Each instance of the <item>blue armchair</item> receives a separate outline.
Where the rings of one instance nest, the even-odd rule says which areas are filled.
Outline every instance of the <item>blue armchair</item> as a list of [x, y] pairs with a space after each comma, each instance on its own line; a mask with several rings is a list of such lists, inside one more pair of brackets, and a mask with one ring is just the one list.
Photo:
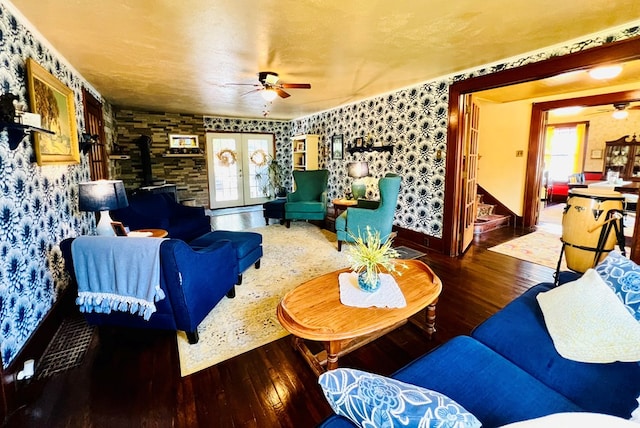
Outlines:
[[176, 202], [170, 193], [139, 193], [129, 197], [129, 207], [110, 211], [112, 219], [119, 221], [132, 230], [150, 228], [155, 228], [167, 230], [169, 238], [179, 239], [188, 242], [206, 233], [211, 231], [210, 217], [205, 214], [204, 207], [185, 206]]
[[387, 240], [391, 234], [393, 223], [401, 181], [401, 177], [394, 174], [388, 174], [380, 179], [378, 183], [380, 195], [380, 202], [372, 205], [371, 201], [359, 201], [357, 207], [350, 207], [337, 218], [335, 223], [338, 245], [338, 251], [341, 251], [342, 246], [342, 242], [354, 242], [354, 238], [365, 232], [368, 226], [373, 234], [378, 231], [383, 242]]
[[[106, 325], [142, 328], [180, 330], [185, 332], [190, 343], [198, 343], [197, 327], [213, 308], [225, 295], [230, 298], [235, 297], [235, 286], [238, 275], [238, 264], [235, 249], [230, 241], [218, 241], [205, 248], [195, 250], [181, 240], [167, 239], [160, 244], [160, 286], [164, 292], [165, 298], [156, 302], [156, 310], [146, 322], [142, 316], [128, 312], [114, 311], [108, 314], [91, 312], [83, 314], [90, 325]], [[60, 245], [66, 268], [76, 286], [71, 246], [74, 238], [69, 238], [62, 241]], [[122, 242], [124, 246], [128, 238], [122, 237]]]
[[293, 177], [296, 185], [296, 189], [293, 193], [289, 193], [285, 205], [285, 215], [286, 227], [289, 228], [291, 220], [324, 220], [327, 208], [327, 198], [328, 170], [312, 170], [308, 171], [293, 171]]

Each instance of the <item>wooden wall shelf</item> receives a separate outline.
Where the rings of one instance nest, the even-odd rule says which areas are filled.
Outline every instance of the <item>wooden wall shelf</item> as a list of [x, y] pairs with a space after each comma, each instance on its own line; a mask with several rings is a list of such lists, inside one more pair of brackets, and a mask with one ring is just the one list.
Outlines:
[[9, 148], [12, 150], [16, 149], [24, 136], [29, 133], [34, 132], [38, 132], [46, 134], [54, 135], [54, 132], [46, 129], [33, 126], [29, 125], [24, 125], [19, 123], [5, 122], [0, 122], [0, 127], [3, 131], [7, 131], [8, 135]]
[[351, 147], [347, 148], [347, 152], [351, 154], [355, 153], [364, 152], [368, 152], [372, 151], [379, 152], [388, 152], [393, 155], [394, 146], [373, 146], [371, 147]]
[[194, 154], [190, 153], [186, 154], [177, 154], [166, 153], [162, 154], [162, 157], [168, 158], [173, 157], [180, 158], [180, 157], [184, 158], [193, 157], [202, 157], [205, 155], [201, 154]]

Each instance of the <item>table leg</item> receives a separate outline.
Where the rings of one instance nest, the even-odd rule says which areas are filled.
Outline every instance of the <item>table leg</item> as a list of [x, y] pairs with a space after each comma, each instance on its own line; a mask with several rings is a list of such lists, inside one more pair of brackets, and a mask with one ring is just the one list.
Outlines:
[[431, 339], [434, 332], [436, 332], [435, 322], [436, 318], [436, 305], [437, 301], [427, 306], [426, 316], [427, 318], [426, 322], [427, 330], [427, 334], [429, 335], [429, 339]]
[[339, 354], [341, 350], [341, 342], [339, 341], [324, 342], [325, 349], [327, 353], [327, 359], [326, 370], [332, 370], [338, 368], [338, 362]]

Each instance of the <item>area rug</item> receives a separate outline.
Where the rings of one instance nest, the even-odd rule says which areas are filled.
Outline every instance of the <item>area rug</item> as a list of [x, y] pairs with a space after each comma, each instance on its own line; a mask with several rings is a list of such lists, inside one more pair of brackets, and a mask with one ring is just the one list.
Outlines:
[[[489, 250], [523, 260], [556, 269], [562, 246], [559, 234], [555, 234], [544, 230], [538, 230], [490, 248]], [[564, 257], [561, 266], [561, 270], [567, 269]]]
[[224, 298], [209, 314], [198, 327], [199, 340], [197, 344], [190, 345], [184, 333], [178, 332], [177, 338], [180, 361], [181, 375], [186, 376], [271, 342], [287, 335], [287, 331], [282, 328], [276, 317], [276, 308], [284, 294], [304, 282], [320, 275], [348, 266], [345, 247], [341, 253], [337, 251], [336, 235], [306, 222], [293, 222], [290, 228], [275, 224], [251, 230], [263, 234], [263, 256], [260, 269], [250, 268], [244, 272], [242, 285], [236, 286], [236, 297], [232, 299]]

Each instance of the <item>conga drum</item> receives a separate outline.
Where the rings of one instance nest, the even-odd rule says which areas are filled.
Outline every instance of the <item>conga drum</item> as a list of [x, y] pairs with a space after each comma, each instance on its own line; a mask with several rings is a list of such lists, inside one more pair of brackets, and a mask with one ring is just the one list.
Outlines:
[[618, 239], [617, 232], [622, 235], [622, 217], [624, 197], [618, 192], [607, 190], [581, 188], [579, 189], [570, 189], [562, 220], [562, 237], [567, 267], [574, 271], [582, 273], [593, 267], [607, 256], [609, 252], [613, 250]]

